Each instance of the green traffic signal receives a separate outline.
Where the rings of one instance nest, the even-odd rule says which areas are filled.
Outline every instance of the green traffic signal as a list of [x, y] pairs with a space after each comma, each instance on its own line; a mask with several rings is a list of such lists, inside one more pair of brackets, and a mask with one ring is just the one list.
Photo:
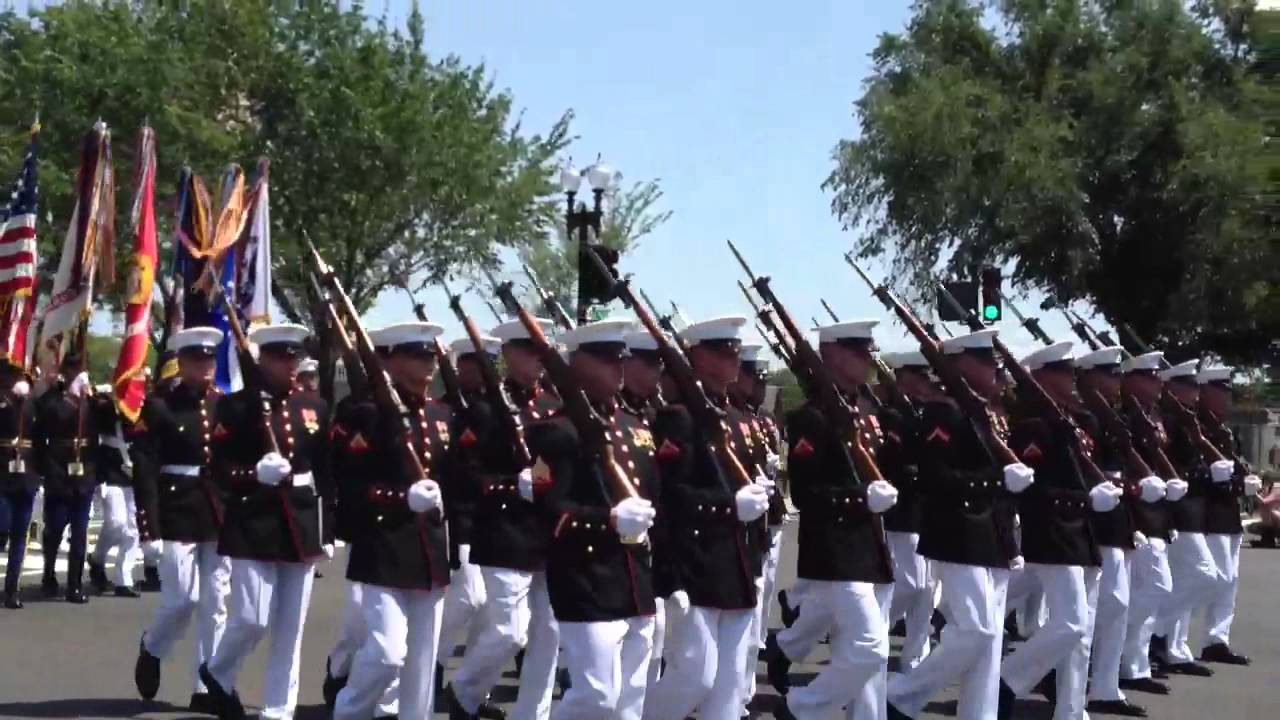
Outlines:
[[984, 305], [983, 312], [984, 319], [990, 322], [993, 322], [999, 319], [1000, 313], [999, 307], [992, 305]]

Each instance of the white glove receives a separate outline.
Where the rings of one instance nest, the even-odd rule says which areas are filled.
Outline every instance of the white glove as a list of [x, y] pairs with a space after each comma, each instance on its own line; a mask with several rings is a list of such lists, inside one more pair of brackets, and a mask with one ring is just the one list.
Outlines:
[[438, 483], [429, 479], [422, 479], [410, 486], [407, 496], [407, 501], [411, 510], [416, 513], [427, 512], [440, 506], [441, 498], [441, 492]]
[[519, 495], [528, 502], [534, 502], [534, 496], [532, 470], [529, 468], [524, 468], [518, 475], [517, 481]]
[[335, 546], [332, 544], [325, 544], [322, 546], [322, 550], [326, 557], [326, 558], [331, 560], [334, 556], [335, 552]]
[[1139, 484], [1141, 491], [1141, 498], [1144, 502], [1151, 503], [1156, 502], [1165, 497], [1166, 491], [1166, 482], [1155, 476], [1149, 476], [1142, 479]]
[[1020, 493], [1027, 489], [1034, 481], [1034, 470], [1022, 463], [1017, 462], [1005, 466], [1003, 469], [1005, 487], [1012, 493]]
[[867, 485], [867, 505], [871, 512], [878, 514], [884, 512], [896, 504], [899, 490], [885, 480], [877, 480]]
[[614, 526], [619, 536], [624, 538], [642, 536], [653, 524], [656, 511], [650, 501], [638, 498], [626, 498], [613, 507], [611, 513]]
[[751, 522], [759, 518], [766, 512], [768, 505], [768, 491], [763, 487], [754, 483], [745, 486], [737, 491], [735, 498], [738, 519], [744, 522]]
[[1186, 495], [1189, 488], [1188, 484], [1184, 480], [1177, 478], [1166, 480], [1166, 498], [1170, 501], [1177, 501], [1181, 499]]
[[71, 395], [78, 397], [83, 397], [90, 385], [89, 377], [87, 371], [82, 371], [73, 379], [69, 386], [69, 391]]
[[1213, 462], [1210, 466], [1211, 477], [1214, 483], [1224, 483], [1230, 481], [1235, 469], [1235, 463], [1230, 460], [1220, 460]]
[[1095, 486], [1089, 492], [1090, 501], [1093, 510], [1097, 512], [1109, 512], [1115, 509], [1118, 505], [1123, 491], [1108, 480]]
[[155, 539], [142, 543], [142, 549], [146, 554], [156, 556], [162, 554], [163, 550], [163, 541], [159, 539]]
[[776, 484], [769, 476], [763, 475], [757, 475], [754, 479], [754, 484], [764, 488], [769, 496], [775, 495], [776, 490]]
[[767, 456], [766, 463], [766, 475], [770, 478], [776, 478], [780, 467], [780, 457], [778, 454], [770, 452]]
[[1025, 569], [1025, 560], [1023, 556], [1019, 555], [1010, 561], [1010, 569], [1013, 571], [1019, 571]]
[[689, 613], [691, 605], [687, 592], [680, 590], [673, 593], [669, 598], [669, 604], [668, 611], [671, 612], [673, 606], [677, 617], [683, 617]]
[[1141, 531], [1134, 531], [1133, 536], [1133, 541], [1136, 548], [1141, 548], [1147, 546], [1149, 542], [1148, 538]]
[[290, 474], [292, 469], [290, 464], [279, 452], [270, 452], [263, 456], [256, 465], [257, 480], [264, 485], [275, 486]]
[[1179, 535], [1178, 531], [1171, 529], [1169, 532], [1169, 541], [1170, 543], [1174, 542], [1178, 539]]
[[1246, 496], [1254, 496], [1260, 493], [1262, 486], [1262, 480], [1258, 475], [1250, 473], [1243, 478]]
[[19, 380], [13, 385], [12, 390], [13, 394], [18, 397], [24, 397], [30, 393], [30, 384], [25, 380]]

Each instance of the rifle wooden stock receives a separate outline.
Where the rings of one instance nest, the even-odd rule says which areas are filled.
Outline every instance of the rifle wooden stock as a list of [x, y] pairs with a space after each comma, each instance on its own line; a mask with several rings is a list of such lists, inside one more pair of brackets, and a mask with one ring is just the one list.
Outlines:
[[493, 288], [506, 307], [514, 311], [539, 353], [546, 373], [564, 404], [564, 409], [586, 447], [598, 460], [614, 503], [630, 498], [641, 498], [639, 490], [628, 478], [616, 459], [613, 445], [608, 436], [609, 425], [592, 406], [569, 364], [560, 353], [557, 347], [548, 340], [538, 322], [515, 296], [508, 282]]
[[[728, 432], [721, 410], [711, 403], [693, 369], [686, 353], [688, 349], [683, 338], [673, 331], [670, 338], [659, 325], [653, 314], [638, 300], [631, 287], [629, 279], [613, 280], [617, 297], [634, 312], [644, 328], [655, 340], [666, 369], [679, 388], [682, 402], [688, 410], [722, 466], [727, 471], [731, 492], [754, 482], [728, 443]], [[587, 250], [602, 278], [612, 278], [612, 274], [594, 251]]]
[[[1200, 449], [1203, 455], [1211, 462], [1227, 459], [1217, 447], [1206, 438], [1196, 413], [1179, 399], [1166, 389], [1163, 395], [1164, 405], [1182, 423], [1192, 439]], [[1150, 346], [1142, 340], [1128, 323], [1121, 323], [1120, 329], [1127, 334], [1135, 347], [1144, 353], [1151, 352]], [[1166, 368], [1172, 366], [1166, 358], [1161, 356], [1161, 364]]]

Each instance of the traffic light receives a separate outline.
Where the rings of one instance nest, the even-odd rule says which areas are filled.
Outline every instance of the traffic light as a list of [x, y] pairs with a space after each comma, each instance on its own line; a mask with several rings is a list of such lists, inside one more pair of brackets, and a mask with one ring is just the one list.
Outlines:
[[1002, 274], [1000, 269], [995, 267], [986, 267], [981, 272], [981, 307], [980, 316], [985, 324], [991, 325], [999, 322], [1002, 318], [1001, 291]]
[[[977, 312], [978, 304], [978, 284], [973, 281], [952, 281], [943, 283], [947, 292], [956, 299], [965, 313], [972, 313]], [[937, 293], [939, 320], [945, 322], [966, 322], [969, 318], [964, 314], [957, 311], [944, 295], [941, 288]]]

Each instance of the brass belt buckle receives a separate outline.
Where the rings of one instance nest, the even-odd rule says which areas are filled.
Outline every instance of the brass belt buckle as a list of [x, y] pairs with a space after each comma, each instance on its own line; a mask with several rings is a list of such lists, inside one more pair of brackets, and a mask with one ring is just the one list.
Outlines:
[[21, 458], [13, 458], [8, 463], [8, 471], [13, 474], [20, 474], [25, 473], [25, 461]]
[[76, 461], [68, 464], [68, 474], [77, 477], [85, 475], [85, 468], [83, 462]]

